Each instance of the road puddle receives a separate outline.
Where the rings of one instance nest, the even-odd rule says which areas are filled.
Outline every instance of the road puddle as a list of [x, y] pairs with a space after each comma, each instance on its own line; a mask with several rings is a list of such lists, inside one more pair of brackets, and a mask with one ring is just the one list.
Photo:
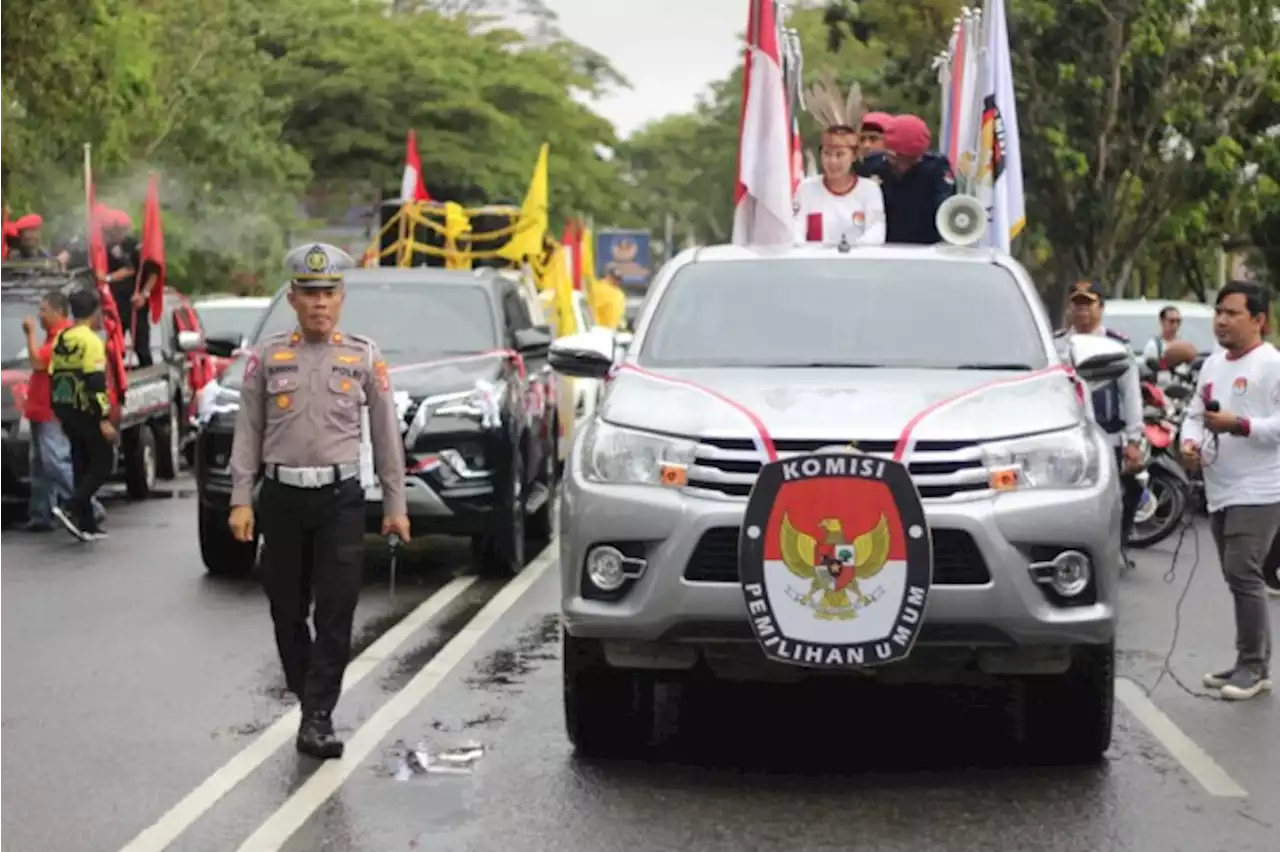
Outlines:
[[512, 646], [499, 649], [477, 664], [477, 675], [465, 680], [468, 685], [481, 688], [500, 688], [518, 686], [524, 677], [542, 662], [556, 659], [556, 654], [550, 646], [560, 637], [560, 617], [556, 614], [548, 614], [520, 635]]

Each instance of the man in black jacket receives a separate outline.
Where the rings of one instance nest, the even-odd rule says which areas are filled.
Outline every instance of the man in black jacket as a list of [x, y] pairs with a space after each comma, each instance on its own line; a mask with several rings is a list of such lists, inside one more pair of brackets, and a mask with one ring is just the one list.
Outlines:
[[884, 134], [885, 152], [867, 157], [857, 164], [856, 170], [859, 175], [877, 180], [881, 184], [886, 214], [886, 242], [892, 244], [936, 244], [943, 240], [936, 227], [936, 216], [939, 206], [955, 193], [955, 182], [950, 164], [944, 155], [927, 151], [931, 141], [931, 134], [926, 124], [917, 116], [908, 114], [894, 117], [888, 121]]

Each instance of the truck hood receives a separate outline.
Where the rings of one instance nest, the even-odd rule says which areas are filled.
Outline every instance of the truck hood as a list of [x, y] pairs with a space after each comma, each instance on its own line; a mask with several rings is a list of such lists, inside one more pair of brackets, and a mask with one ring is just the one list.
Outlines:
[[476, 358], [464, 357], [454, 360], [397, 365], [394, 361], [390, 362], [390, 377], [394, 391], [408, 393], [414, 399], [470, 390], [476, 387], [479, 382], [495, 382], [501, 377], [503, 370], [503, 355], [495, 354]]
[[[602, 408], [603, 419], [616, 425], [692, 437], [753, 438], [756, 434], [749, 418], [731, 403], [680, 383], [687, 382], [721, 395], [757, 417], [774, 440], [896, 441], [914, 418], [934, 406], [940, 406], [912, 430], [917, 440], [983, 441], [1068, 428], [1083, 420], [1083, 409], [1072, 381], [1063, 373], [897, 369], [716, 369], [664, 370], [660, 377], [623, 369], [612, 380]], [[962, 394], [953, 404], [939, 405]]]

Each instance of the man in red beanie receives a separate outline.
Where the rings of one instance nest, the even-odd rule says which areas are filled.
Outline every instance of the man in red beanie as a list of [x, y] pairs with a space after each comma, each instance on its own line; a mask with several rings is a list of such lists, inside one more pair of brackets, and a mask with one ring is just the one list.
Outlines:
[[883, 153], [885, 149], [884, 142], [884, 134], [893, 117], [889, 114], [882, 112], [869, 112], [863, 116], [860, 128], [860, 157], [865, 158], [872, 155]]
[[12, 256], [18, 259], [29, 260], [48, 258], [53, 256], [42, 247], [43, 229], [43, 218], [38, 214], [33, 214], [24, 215], [13, 223], [13, 229], [16, 234], [16, 245], [11, 247]]
[[865, 158], [858, 166], [858, 174], [879, 180], [884, 195], [888, 243], [911, 244], [935, 244], [943, 241], [936, 227], [936, 216], [939, 206], [956, 192], [952, 168], [944, 155], [928, 151], [932, 134], [924, 121], [917, 116], [907, 114], [893, 117], [884, 131], [884, 153]]

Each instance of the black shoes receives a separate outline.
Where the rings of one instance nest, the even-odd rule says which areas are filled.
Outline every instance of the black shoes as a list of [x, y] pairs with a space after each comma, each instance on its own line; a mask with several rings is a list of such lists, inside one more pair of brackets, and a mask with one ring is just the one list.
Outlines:
[[344, 750], [344, 743], [336, 737], [329, 712], [323, 711], [313, 711], [304, 714], [296, 742], [296, 748], [300, 752], [322, 760], [341, 758]]

